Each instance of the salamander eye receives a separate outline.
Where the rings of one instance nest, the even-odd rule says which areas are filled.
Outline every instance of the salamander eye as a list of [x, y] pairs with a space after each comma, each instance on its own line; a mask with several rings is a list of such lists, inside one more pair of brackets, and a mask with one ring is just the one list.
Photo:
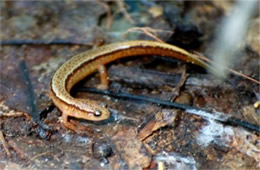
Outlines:
[[95, 116], [101, 116], [101, 114], [102, 114], [100, 110], [96, 110], [94, 113]]

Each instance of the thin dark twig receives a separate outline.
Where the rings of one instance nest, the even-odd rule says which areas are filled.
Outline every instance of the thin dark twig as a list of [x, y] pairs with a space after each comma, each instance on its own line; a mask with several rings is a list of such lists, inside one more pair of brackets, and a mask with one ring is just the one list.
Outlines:
[[45, 138], [49, 137], [44, 134], [49, 134], [47, 133], [43, 133], [43, 131], [45, 132], [45, 130], [50, 131], [52, 131], [52, 129], [41, 121], [40, 118], [40, 113], [38, 109], [37, 108], [37, 101], [35, 97], [35, 94], [33, 90], [33, 86], [30, 78], [30, 74], [28, 70], [28, 68], [24, 60], [22, 61], [21, 61], [19, 65], [20, 67], [21, 73], [24, 80], [27, 88], [26, 87], [26, 92], [28, 101], [29, 109], [29, 113], [32, 117], [32, 120], [36, 123], [38, 124], [41, 129], [41, 134], [38, 134], [42, 137]]
[[238, 125], [248, 129], [253, 130], [257, 132], [260, 132], [260, 127], [257, 125], [255, 125], [243, 120], [233, 118], [229, 118], [227, 121], [228, 124], [233, 125]]
[[11, 45], [15, 46], [24, 45], [85, 45], [92, 46], [93, 44], [81, 42], [82, 41], [77, 41], [61, 39], [56, 39], [49, 41], [41, 39], [11, 39], [9, 40], [2, 40], [0, 41], [0, 45]]
[[101, 90], [93, 88], [89, 88], [84, 87], [76, 89], [81, 92], [88, 92], [100, 94], [106, 95], [119, 98], [131, 99], [136, 100], [148, 102], [156, 104], [163, 106], [168, 106], [173, 107], [184, 110], [192, 109], [196, 109], [197, 110], [199, 108], [192, 107], [187, 105], [179, 104], [179, 103], [162, 100], [148, 97], [144, 96], [136, 95], [125, 93], [116, 93], [106, 90]]
[[26, 91], [28, 102], [29, 107], [30, 111], [29, 111], [32, 117], [35, 121], [38, 121], [39, 119], [38, 111], [37, 106], [37, 101], [35, 97], [34, 91], [33, 90], [33, 86], [30, 78], [28, 69], [26, 64], [24, 60], [20, 62], [20, 68], [22, 76], [26, 85]]
[[[188, 113], [198, 115], [207, 118], [213, 119], [217, 121], [219, 121], [223, 123], [228, 124], [239, 126], [258, 132], [260, 132], [260, 127], [258, 126], [242, 120], [236, 119], [228, 115], [226, 115], [222, 113], [217, 112], [216, 114], [209, 115], [209, 111], [201, 109], [200, 108], [174, 102], [158, 99], [144, 96], [136, 95], [125, 93], [119, 92], [121, 93], [116, 93], [106, 90], [100, 90], [93, 88], [82, 87], [78, 89], [78, 91], [83, 92], [87, 92], [99, 94], [106, 95], [118, 98], [130, 99], [135, 100], [152, 103], [157, 104], [163, 106], [172, 107], [177, 108], [183, 110]], [[200, 113], [202, 114], [197, 114]]]

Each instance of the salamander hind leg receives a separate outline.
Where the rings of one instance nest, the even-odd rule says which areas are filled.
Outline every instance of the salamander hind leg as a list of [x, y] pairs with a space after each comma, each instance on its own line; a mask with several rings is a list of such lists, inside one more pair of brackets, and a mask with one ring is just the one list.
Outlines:
[[100, 76], [100, 84], [96, 87], [99, 89], [104, 90], [108, 89], [109, 85], [109, 80], [106, 68], [104, 65], [100, 65], [99, 64], [98, 69]]

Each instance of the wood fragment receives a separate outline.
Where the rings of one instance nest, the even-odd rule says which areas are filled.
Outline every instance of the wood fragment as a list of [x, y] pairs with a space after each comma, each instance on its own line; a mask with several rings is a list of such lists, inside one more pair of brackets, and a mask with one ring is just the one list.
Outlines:
[[144, 127], [140, 130], [138, 134], [138, 138], [142, 141], [143, 141], [152, 134], [152, 133], [160, 128], [164, 127], [168, 125], [172, 125], [176, 117], [177, 113], [178, 112], [174, 110], [170, 110], [164, 109], [163, 110], [156, 114], [154, 120], [150, 121], [144, 125]]
[[245, 120], [249, 122], [253, 123], [259, 126], [260, 126], [260, 116], [256, 113], [256, 109], [251, 105], [252, 106], [247, 106], [243, 108], [243, 112], [242, 113]]
[[160, 161], [158, 163], [158, 170], [164, 170], [165, 169], [164, 162]]
[[150, 145], [144, 142], [144, 144], [143, 142], [144, 146], [151, 155], [155, 155], [156, 153], [156, 151], [151, 148]]
[[112, 137], [112, 141], [115, 146], [116, 152], [127, 164], [130, 170], [131, 169], [141, 169], [145, 168], [149, 166], [151, 162], [151, 156], [147, 150], [143, 147], [142, 148], [143, 144], [136, 136], [136, 128], [123, 127]]
[[175, 88], [174, 87], [174, 92], [175, 90], [176, 94], [172, 99], [172, 101], [175, 101], [176, 97], [178, 97], [180, 95], [180, 91], [181, 89], [184, 85], [186, 81], [188, 76], [190, 75], [186, 74], [186, 66], [184, 66], [184, 67], [181, 78], [179, 82]]

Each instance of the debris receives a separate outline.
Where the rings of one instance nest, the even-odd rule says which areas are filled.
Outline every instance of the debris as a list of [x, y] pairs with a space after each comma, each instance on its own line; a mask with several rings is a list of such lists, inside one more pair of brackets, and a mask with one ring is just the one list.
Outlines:
[[152, 133], [160, 128], [164, 127], [168, 125], [173, 125], [177, 114], [177, 111], [175, 110], [164, 109], [158, 113], [155, 114], [155, 118], [149, 121], [149, 122], [141, 126], [144, 126], [140, 131], [138, 134], [138, 138], [142, 141], [143, 141], [152, 134]]

